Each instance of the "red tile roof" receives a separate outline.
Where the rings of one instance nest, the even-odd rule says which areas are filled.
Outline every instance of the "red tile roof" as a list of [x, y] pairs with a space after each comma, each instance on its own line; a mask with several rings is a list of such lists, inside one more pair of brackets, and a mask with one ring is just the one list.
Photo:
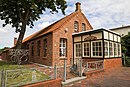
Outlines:
[[67, 16], [52, 24], [45, 28], [44, 28], [41, 30], [29, 36], [23, 40], [23, 44], [24, 43], [31, 40], [39, 37], [48, 33], [53, 32], [53, 31], [58, 29], [63, 26], [63, 25], [77, 14], [79, 13], [77, 12], [80, 12], [86, 20], [87, 22], [90, 26], [92, 29], [92, 27], [84, 15], [84, 14], [79, 11], [76, 11]]

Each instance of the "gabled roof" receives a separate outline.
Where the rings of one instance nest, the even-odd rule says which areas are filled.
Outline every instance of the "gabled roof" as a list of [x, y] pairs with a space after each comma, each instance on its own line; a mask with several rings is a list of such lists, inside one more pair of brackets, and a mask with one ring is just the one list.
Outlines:
[[81, 14], [89, 25], [91, 29], [92, 27], [89, 22], [86, 18], [85, 15], [80, 11], [78, 10], [74, 12], [67, 16], [52, 24], [45, 28], [44, 28], [41, 30], [31, 35], [23, 40], [23, 43], [27, 42], [34, 39], [44, 35], [48, 33], [53, 32], [53, 31], [58, 29], [63, 26], [63, 25], [74, 17], [78, 14]]
[[36, 38], [48, 33], [49, 33], [57, 29], [61, 26], [67, 21], [72, 18], [72, 16], [76, 15], [77, 13], [78, 12], [75, 12], [71, 13], [71, 14], [67, 16], [52, 24], [47, 27], [46, 27], [39, 31], [29, 36], [23, 40], [23, 43]]

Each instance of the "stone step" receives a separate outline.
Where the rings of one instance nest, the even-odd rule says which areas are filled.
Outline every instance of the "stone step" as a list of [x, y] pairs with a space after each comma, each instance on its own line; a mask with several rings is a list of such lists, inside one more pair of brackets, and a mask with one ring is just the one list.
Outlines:
[[80, 81], [86, 79], [86, 76], [81, 76], [83, 77], [77, 77], [69, 79], [64, 82], [62, 82], [62, 86], [64, 87], [66, 85], [72, 84], [72, 83]]

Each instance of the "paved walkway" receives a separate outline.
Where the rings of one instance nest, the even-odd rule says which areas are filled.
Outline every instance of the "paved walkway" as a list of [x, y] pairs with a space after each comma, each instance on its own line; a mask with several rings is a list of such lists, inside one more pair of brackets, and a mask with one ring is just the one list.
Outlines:
[[130, 87], [130, 67], [123, 67], [116, 69], [112, 69], [104, 73], [97, 76], [91, 77], [81, 81], [77, 82], [74, 83], [64, 87]]

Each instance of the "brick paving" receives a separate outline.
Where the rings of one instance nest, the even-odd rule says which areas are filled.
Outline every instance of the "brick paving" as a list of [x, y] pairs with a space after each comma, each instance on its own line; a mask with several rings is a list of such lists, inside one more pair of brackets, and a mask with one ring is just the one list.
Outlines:
[[[93, 76], [81, 81], [77, 82], [75, 82], [66, 86], [63, 87], [130, 87], [130, 67], [119, 67], [121, 68], [112, 69], [108, 70], [103, 73], [99, 73], [98, 75], [93, 75]], [[33, 64], [29, 64], [28, 66], [32, 68], [35, 68], [46, 73], [47, 74], [53, 76], [53, 68], [43, 67], [41, 67], [37, 65]], [[63, 80], [63, 69], [58, 69], [58, 77], [61, 77]], [[75, 77], [76, 76], [74, 76], [69, 72], [67, 72], [67, 79]]]
[[109, 70], [96, 76], [93, 76], [82, 81], [76, 82], [72, 84], [65, 86], [66, 87], [130, 87], [130, 67], [119, 67], [121, 68], [113, 69]]

